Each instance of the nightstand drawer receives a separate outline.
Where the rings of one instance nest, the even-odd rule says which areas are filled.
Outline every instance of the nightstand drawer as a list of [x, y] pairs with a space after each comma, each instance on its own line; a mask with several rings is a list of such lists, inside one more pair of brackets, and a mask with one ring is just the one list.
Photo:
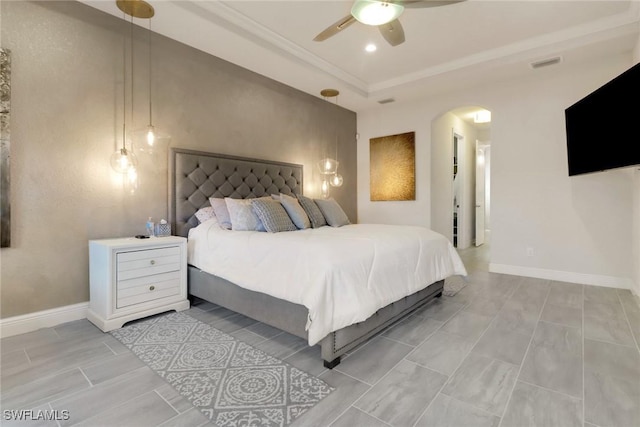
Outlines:
[[117, 253], [116, 269], [117, 280], [119, 281], [180, 270], [181, 265], [180, 252], [180, 247], [176, 246], [172, 247]]
[[116, 308], [121, 308], [179, 294], [181, 289], [181, 271], [175, 271], [173, 272], [160, 274], [119, 281], [117, 282], [116, 297]]

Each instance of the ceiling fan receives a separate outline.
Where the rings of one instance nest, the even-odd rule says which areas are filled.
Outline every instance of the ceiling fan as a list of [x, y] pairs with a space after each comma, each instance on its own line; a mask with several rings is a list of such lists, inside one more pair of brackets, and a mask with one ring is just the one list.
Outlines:
[[466, 0], [355, 0], [354, 4], [351, 10], [351, 14], [341, 19], [328, 27], [316, 36], [313, 41], [323, 41], [335, 35], [357, 21], [369, 26], [377, 26], [380, 32], [387, 42], [392, 46], [397, 46], [405, 41], [404, 30], [398, 18], [406, 8], [425, 8], [443, 6], [465, 1]]

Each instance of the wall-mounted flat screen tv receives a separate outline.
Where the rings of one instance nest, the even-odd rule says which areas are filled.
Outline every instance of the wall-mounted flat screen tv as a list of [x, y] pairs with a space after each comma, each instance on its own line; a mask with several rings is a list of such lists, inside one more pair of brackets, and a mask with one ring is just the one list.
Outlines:
[[640, 63], [636, 65], [569, 107], [565, 109], [565, 114], [568, 160], [569, 176], [584, 174], [640, 164], [640, 138], [636, 129], [640, 116]]

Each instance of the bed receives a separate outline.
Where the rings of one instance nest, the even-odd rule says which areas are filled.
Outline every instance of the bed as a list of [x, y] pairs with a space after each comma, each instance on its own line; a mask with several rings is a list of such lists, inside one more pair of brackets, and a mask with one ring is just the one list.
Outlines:
[[[209, 197], [228, 197], [236, 199], [258, 198], [275, 194], [302, 195], [303, 181], [302, 165], [229, 156], [175, 148], [170, 151], [169, 201], [170, 219], [174, 234], [189, 238], [188, 286], [190, 295], [209, 301], [307, 340], [310, 345], [320, 344], [324, 365], [331, 369], [339, 363], [342, 355], [434, 298], [441, 296], [445, 277], [454, 274], [467, 274], [461, 261], [450, 244], [443, 236], [420, 227], [355, 224], [337, 228], [329, 227], [280, 233], [248, 232], [221, 230], [213, 220], [200, 224], [195, 215], [198, 210], [209, 205]], [[406, 258], [416, 258], [416, 267], [399, 268]], [[385, 288], [385, 284], [405, 271], [408, 277]], [[337, 263], [338, 259], [346, 259], [348, 253], [358, 254], [357, 260]], [[332, 246], [340, 249], [337, 259], [328, 257]], [[298, 252], [313, 252], [312, 263], [302, 257]], [[256, 255], [257, 261], [241, 255], [250, 253]], [[357, 313], [348, 311], [355, 306]]]

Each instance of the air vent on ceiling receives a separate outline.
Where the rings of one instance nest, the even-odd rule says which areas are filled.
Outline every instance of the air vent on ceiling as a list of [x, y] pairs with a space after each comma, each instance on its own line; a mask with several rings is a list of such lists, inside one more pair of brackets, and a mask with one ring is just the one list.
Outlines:
[[379, 104], [386, 104], [390, 103], [395, 102], [395, 99], [393, 98], [387, 98], [378, 101]]
[[552, 65], [559, 63], [563, 60], [561, 56], [555, 56], [557, 57], [553, 57], [540, 60], [536, 61], [530, 63], [531, 69], [535, 69]]

